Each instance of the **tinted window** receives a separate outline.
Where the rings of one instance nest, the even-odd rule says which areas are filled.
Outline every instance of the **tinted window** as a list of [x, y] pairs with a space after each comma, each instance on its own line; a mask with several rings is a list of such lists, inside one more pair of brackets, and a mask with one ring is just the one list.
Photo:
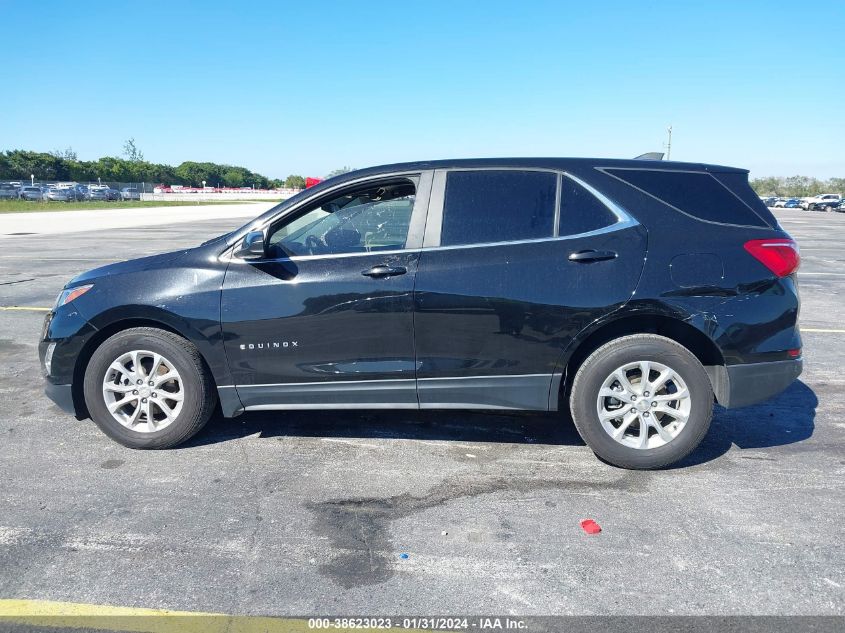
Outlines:
[[[751, 187], [748, 181], [748, 174], [743, 172], [723, 172], [714, 175], [720, 182], [726, 186], [770, 226], [777, 226], [777, 221], [768, 208], [769, 205], [763, 202], [757, 195]], [[777, 198], [768, 198], [767, 200], [773, 206]]]
[[506, 170], [500, 171], [452, 171], [447, 177], [441, 235], [441, 245], [453, 245], [495, 242], [551, 237], [553, 233], [554, 213], [557, 177], [553, 173]]
[[607, 171], [632, 185], [688, 214], [703, 220], [722, 223], [761, 226], [765, 225], [761, 218], [725, 187], [709, 174], [699, 173], [647, 170], [632, 170], [610, 169]]
[[601, 201], [579, 184], [568, 177], [564, 177], [561, 195], [559, 235], [563, 236], [580, 234], [606, 227], [616, 223], [618, 219]]

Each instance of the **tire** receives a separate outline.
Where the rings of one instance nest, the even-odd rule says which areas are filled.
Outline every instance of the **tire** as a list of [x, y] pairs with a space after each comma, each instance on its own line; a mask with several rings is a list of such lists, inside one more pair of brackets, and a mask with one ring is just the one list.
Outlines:
[[[613, 465], [628, 469], [655, 469], [664, 467], [683, 459], [697, 447], [708, 431], [713, 411], [713, 392], [709, 378], [702, 364], [688, 349], [668, 338], [652, 334], [634, 334], [610, 341], [593, 352], [580, 366], [573, 381], [570, 398], [570, 408], [575, 425], [582, 438], [599, 458]], [[639, 365], [641, 361], [649, 362], [651, 383], [658, 384], [666, 367], [675, 375], [649, 397], [637, 396]], [[631, 394], [633, 400], [626, 404], [611, 397], [599, 397], [603, 387], [612, 389], [614, 393]], [[629, 366], [624, 376], [633, 390], [629, 392], [613, 377], [617, 370]], [[601, 422], [599, 409], [611, 413], [619, 410], [620, 418]], [[683, 385], [689, 397], [674, 401], [668, 400], [675, 394], [683, 395]], [[620, 441], [611, 437], [611, 430], [617, 433], [624, 426]], [[646, 429], [646, 446], [642, 446], [642, 428]], [[654, 425], [661, 425], [661, 434]], [[680, 424], [685, 412], [685, 424]], [[639, 407], [647, 407], [643, 412]]]
[[827, 206], [825, 206], [824, 211], [827, 212], [831, 212], [833, 211], [833, 207], [829, 205]]
[[[125, 330], [110, 337], [96, 349], [86, 368], [84, 379], [84, 397], [91, 418], [108, 437], [125, 446], [138, 449], [161, 449], [173, 447], [192, 437], [206, 424], [214, 409], [216, 397], [213, 380], [198, 351], [191, 343], [173, 333], [155, 328], [140, 327]], [[115, 415], [110, 412], [107, 400], [114, 406], [124, 397], [133, 400], [117, 410]], [[142, 380], [134, 391], [129, 391], [137, 380]], [[156, 358], [160, 359], [156, 369], [152, 369]]]

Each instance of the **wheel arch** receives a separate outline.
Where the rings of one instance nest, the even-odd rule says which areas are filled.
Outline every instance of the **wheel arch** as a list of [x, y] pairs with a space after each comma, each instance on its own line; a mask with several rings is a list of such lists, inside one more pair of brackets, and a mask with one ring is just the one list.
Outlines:
[[[169, 332], [193, 344], [191, 338], [163, 319], [147, 316], [142, 317], [119, 318], [99, 327], [95, 333], [85, 342], [75, 362], [72, 383], [72, 396], [77, 419], [82, 419], [90, 417], [84, 395], [84, 380], [85, 372], [92, 356], [96, 350], [105, 340], [122, 331], [133, 328], [142, 327], [154, 328]], [[202, 350], [198, 349], [200, 357], [208, 370], [216, 390], [216, 377], [210, 367], [209, 361], [204, 355]]]
[[581, 333], [569, 348], [555, 376], [559, 386], [550, 393], [550, 409], [561, 409], [560, 403], [568, 399], [571, 386], [571, 378], [589, 355], [607, 342], [626, 335], [644, 333], [656, 334], [671, 339], [687, 348], [702, 364], [710, 379], [717, 401], [723, 402], [727, 394], [728, 387], [724, 356], [713, 340], [700, 330], [682, 319], [655, 313], [645, 314], [640, 313], [625, 315], [597, 324]]

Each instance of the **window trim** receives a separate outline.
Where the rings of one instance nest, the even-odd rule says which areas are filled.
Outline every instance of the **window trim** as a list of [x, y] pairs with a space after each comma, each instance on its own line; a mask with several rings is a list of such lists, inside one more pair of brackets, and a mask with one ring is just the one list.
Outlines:
[[[517, 167], [492, 167], [437, 169], [434, 173], [425, 235], [422, 246], [422, 250], [448, 250], [522, 244], [589, 237], [632, 227], [641, 224], [620, 205], [588, 183], [569, 172], [554, 169]], [[509, 171], [554, 173], [557, 177], [557, 185], [555, 201], [555, 217], [552, 236], [546, 237], [453, 245], [440, 245], [440, 239], [445, 201], [446, 180], [449, 172], [458, 172], [481, 171]], [[578, 234], [559, 235], [560, 201], [564, 177], [568, 177], [585, 189], [605, 206], [617, 218], [617, 222], [601, 228]]]

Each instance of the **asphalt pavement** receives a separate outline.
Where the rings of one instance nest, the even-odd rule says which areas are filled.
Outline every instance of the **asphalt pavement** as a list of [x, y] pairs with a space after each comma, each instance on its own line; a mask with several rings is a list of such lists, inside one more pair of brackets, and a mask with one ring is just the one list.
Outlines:
[[[105, 263], [193, 245], [243, 223], [237, 219], [194, 220], [188, 223], [66, 233], [11, 236], [0, 241], [0, 307], [0, 323], [0, 597], [244, 614], [404, 613], [593, 614], [845, 614], [845, 374], [845, 254], [845, 214], [777, 210], [780, 220], [802, 246], [801, 288], [805, 370], [800, 380], [767, 404], [730, 411], [717, 409], [710, 432], [699, 449], [676, 468], [654, 472], [623, 471], [600, 462], [582, 442], [569, 421], [561, 415], [366, 411], [250, 413], [233, 420], [215, 418], [188, 446], [168, 451], [136, 452], [111, 442], [92, 423], [64, 415], [44, 397], [36, 349], [44, 314], [65, 282], [76, 273]], [[588, 536], [578, 524], [587, 517], [601, 524], [602, 533]]]

